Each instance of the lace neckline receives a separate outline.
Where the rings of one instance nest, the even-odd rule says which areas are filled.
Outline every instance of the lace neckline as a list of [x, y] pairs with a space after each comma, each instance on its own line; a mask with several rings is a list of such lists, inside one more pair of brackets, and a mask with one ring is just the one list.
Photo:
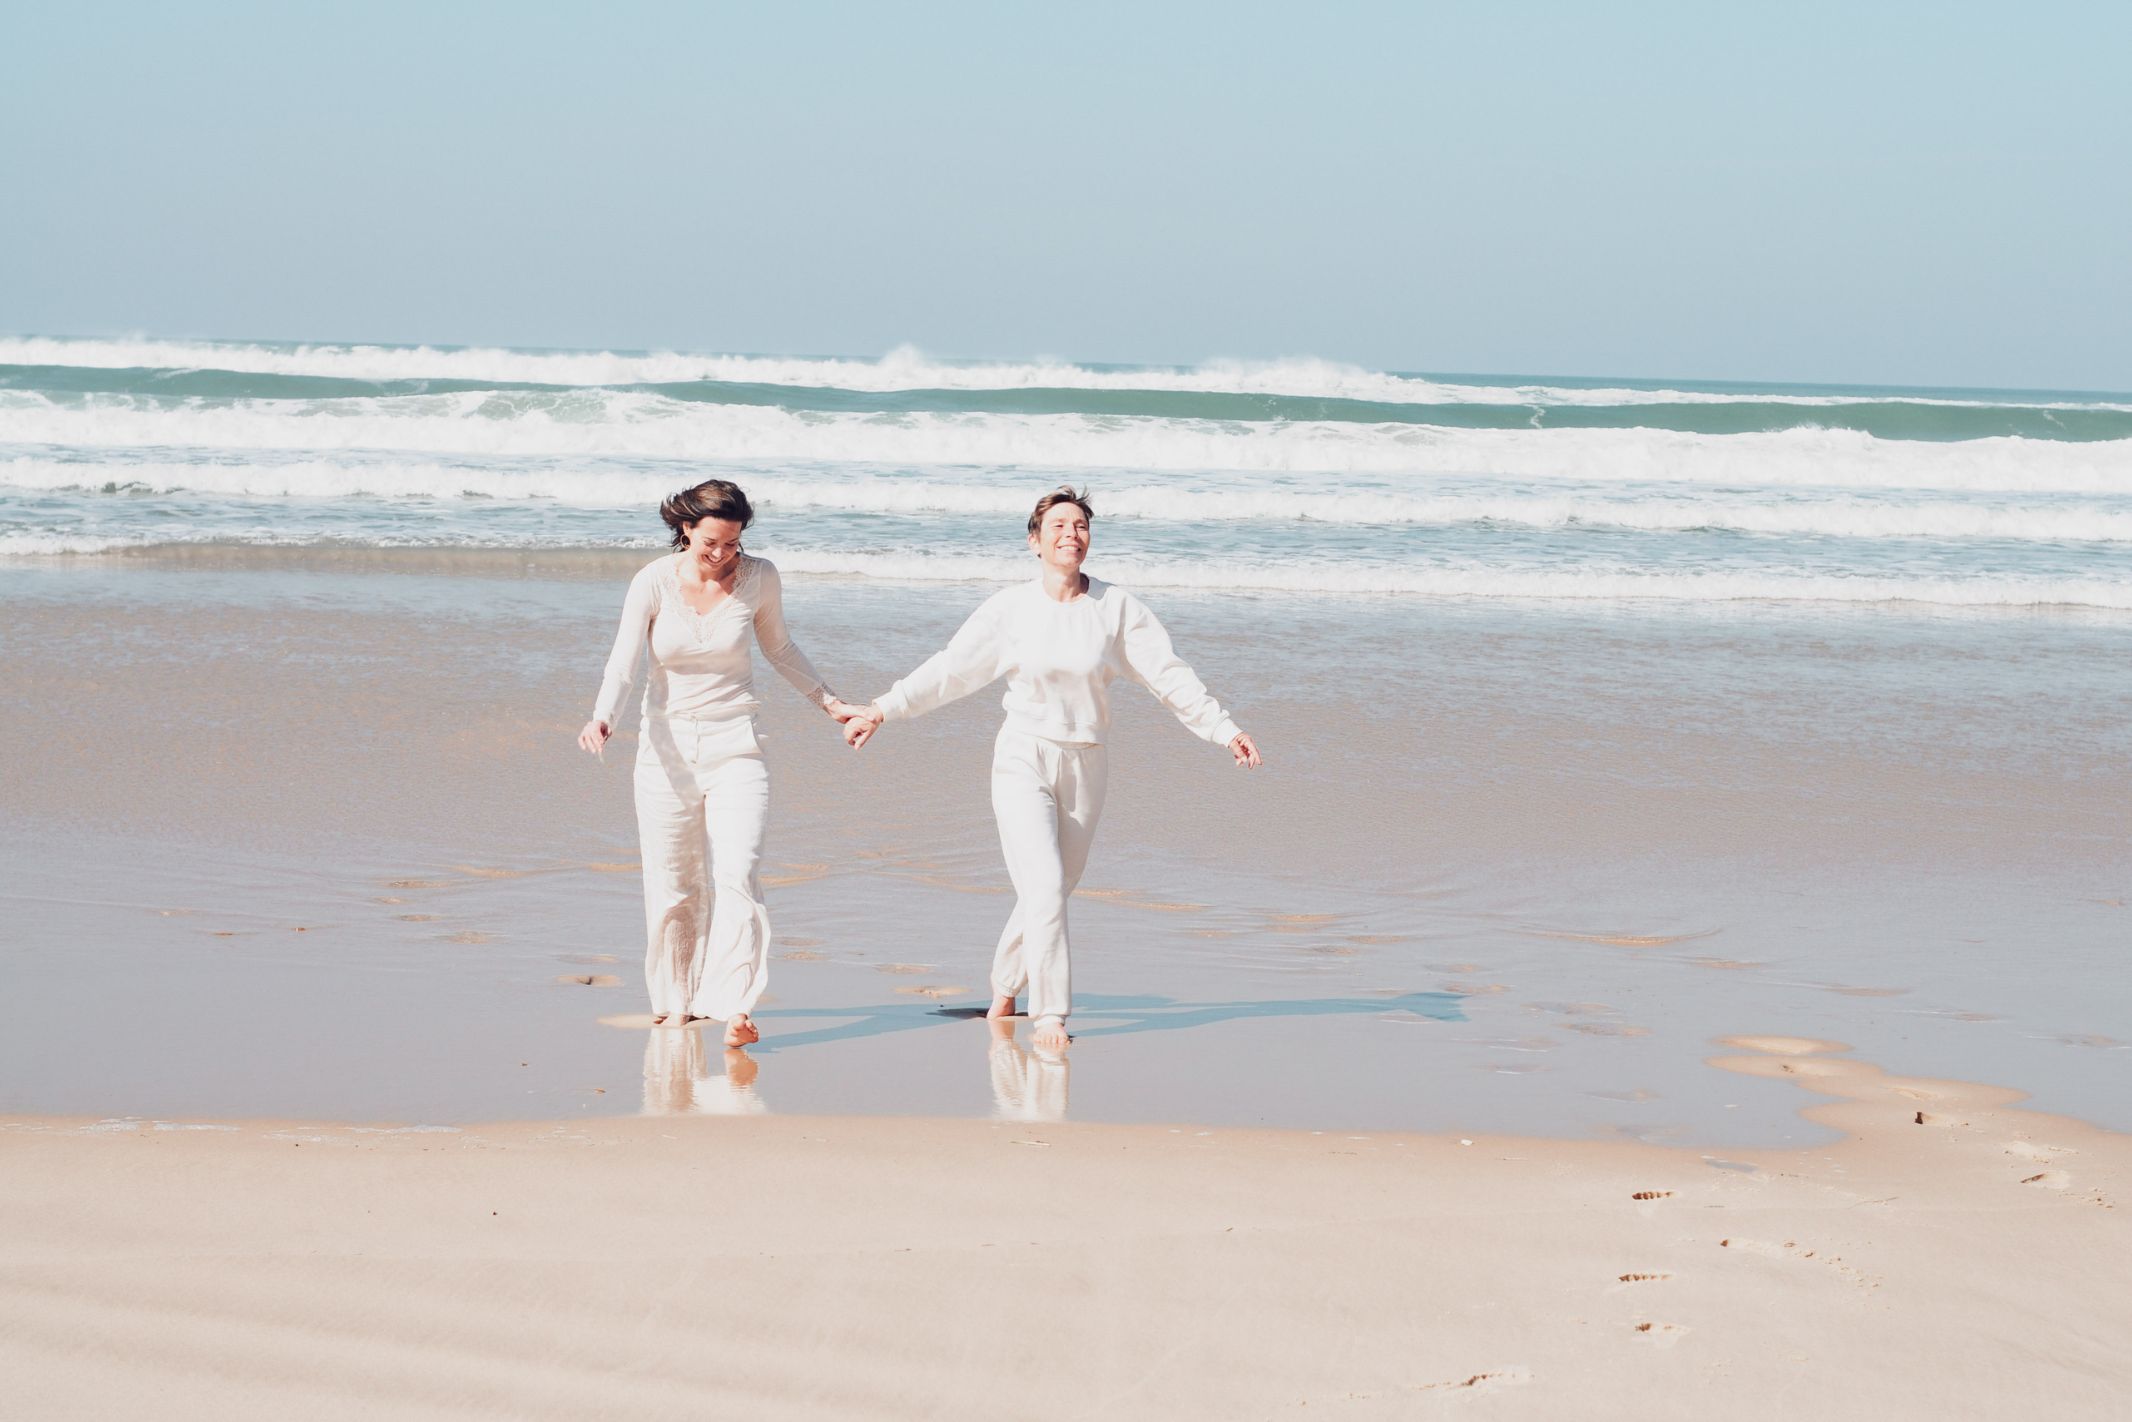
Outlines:
[[679, 582], [679, 568], [683, 555], [677, 554], [667, 560], [664, 579], [665, 587], [672, 592], [674, 605], [698, 628], [706, 627], [719, 618], [733, 605], [742, 601], [744, 592], [757, 574], [759, 560], [749, 554], [740, 554], [741, 566], [730, 593], [707, 612], [698, 612], [682, 594]]

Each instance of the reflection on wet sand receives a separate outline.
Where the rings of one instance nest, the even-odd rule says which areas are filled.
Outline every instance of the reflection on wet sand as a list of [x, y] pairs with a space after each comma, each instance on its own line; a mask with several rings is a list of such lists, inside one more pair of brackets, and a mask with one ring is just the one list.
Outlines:
[[1070, 1066], [1064, 1051], [1024, 1048], [1016, 1038], [1016, 1021], [996, 1020], [988, 1023], [992, 1037], [989, 1055], [996, 1118], [1008, 1122], [1055, 1122], [1064, 1120], [1068, 1109]]
[[767, 1114], [769, 1109], [753, 1089], [759, 1066], [743, 1049], [725, 1049], [723, 1075], [712, 1076], [708, 1068], [707, 1051], [699, 1028], [692, 1024], [684, 1027], [657, 1027], [648, 1031], [643, 1070], [643, 1115], [673, 1115], [696, 1114], [735, 1115]]

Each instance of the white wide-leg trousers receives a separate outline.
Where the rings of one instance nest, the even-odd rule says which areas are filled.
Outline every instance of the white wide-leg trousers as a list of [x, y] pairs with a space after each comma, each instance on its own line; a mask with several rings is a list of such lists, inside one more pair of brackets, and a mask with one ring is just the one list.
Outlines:
[[1003, 727], [996, 742], [992, 776], [992, 798], [1006, 864], [1018, 899], [997, 946], [992, 972], [993, 991], [1002, 996], [1026, 997], [1025, 1010], [1030, 1019], [1063, 1018], [1072, 1011], [1068, 934], [1068, 900], [1081, 878], [1101, 815], [1107, 783], [1107, 752], [1102, 744], [1064, 744]]
[[653, 1012], [723, 1019], [752, 1010], [765, 987], [770, 928], [758, 875], [769, 807], [769, 777], [751, 716], [717, 720], [646, 717], [635, 769], [635, 797], [643, 864], [647, 938], [645, 973]]

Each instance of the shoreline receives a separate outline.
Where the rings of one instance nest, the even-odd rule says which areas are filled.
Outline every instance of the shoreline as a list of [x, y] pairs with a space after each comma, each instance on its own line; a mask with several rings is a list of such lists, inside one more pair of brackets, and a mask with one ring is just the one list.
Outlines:
[[[597, 543], [545, 545], [400, 545], [329, 541], [267, 544], [230, 539], [117, 545], [98, 549], [0, 553], [0, 571], [263, 573], [502, 579], [529, 582], [625, 584], [641, 566], [670, 551], [655, 544], [625, 547]], [[1871, 599], [1758, 593], [1692, 598], [1629, 590], [1568, 594], [1558, 593], [1171, 583], [1126, 575], [1121, 581], [1156, 592], [1165, 598], [1417, 603], [1440, 608], [1508, 608], [1586, 616], [1631, 615], [1725, 619], [1755, 614], [1880, 617], [2115, 624], [2132, 616], [2132, 608], [2076, 601], [1970, 602], [1899, 596]], [[782, 568], [787, 582], [829, 584], [873, 593], [923, 589], [998, 588], [1017, 579], [980, 572], [895, 576], [864, 570], [812, 570]]]
[[2059, 1417], [2111, 1417], [2132, 1379], [2132, 1305], [2121, 1286], [2132, 1238], [2116, 1197], [2132, 1167], [2132, 1138], [2011, 1106], [2018, 1092], [1890, 1075], [1823, 1042], [1742, 1037], [1710, 1066], [1817, 1092], [1799, 1114], [1845, 1133], [1840, 1143], [1713, 1160], [1691, 1150], [1628, 1142], [831, 1116], [642, 1117], [401, 1131], [251, 1121], [220, 1129], [116, 1129], [30, 1116], [0, 1122], [21, 1227], [1, 1246], [0, 1349], [25, 1405], [41, 1418], [104, 1416], [135, 1402], [172, 1418], [254, 1415], [271, 1406], [309, 1417], [695, 1417], [723, 1403], [802, 1418], [954, 1416], [953, 1398], [1002, 1397], [1033, 1417], [1245, 1418], [1336, 1404], [1364, 1417], [1423, 1417], [1486, 1395], [1485, 1417], [1711, 1417], [1783, 1397], [1788, 1414], [1885, 1419], [1979, 1416], [2042, 1402]]

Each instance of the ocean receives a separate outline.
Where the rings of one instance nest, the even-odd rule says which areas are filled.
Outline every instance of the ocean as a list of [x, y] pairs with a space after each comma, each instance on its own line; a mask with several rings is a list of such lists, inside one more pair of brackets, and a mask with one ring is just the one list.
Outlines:
[[1021, 573], [1018, 519], [1039, 489], [1065, 481], [1090, 488], [1104, 523], [1093, 571], [1130, 586], [1537, 599], [1790, 600], [1976, 607], [2132, 608], [2132, 396], [2095, 393], [1884, 389], [1377, 373], [1311, 361], [1171, 367], [937, 361], [903, 350], [878, 360], [17, 338], [0, 341], [0, 556], [188, 543], [536, 549], [657, 547], [664, 532], [647, 512], [672, 489], [718, 475], [749, 487], [763, 513], [752, 543], [787, 571], [914, 581], [1006, 579]]
[[2008, 1085], [2050, 1109], [2131, 1128], [2132, 918], [2132, 396], [1381, 373], [1307, 360], [1175, 367], [384, 347], [18, 338], [0, 340], [0, 829], [1, 1111], [459, 1121], [652, 1109], [719, 1097], [716, 1053], [660, 1053], [598, 1018], [637, 1010], [642, 989], [626, 747], [602, 763], [575, 751], [630, 573], [666, 546], [656, 501], [709, 476], [740, 482], [759, 508], [747, 544], [783, 569], [794, 635], [840, 691], [866, 699], [936, 649], [991, 588], [1031, 573], [1021, 527], [1036, 494], [1065, 481], [1090, 490], [1097, 514], [1090, 572], [1138, 591], [1268, 757], [1247, 776], [1130, 691], [1119, 698], [1111, 803], [1075, 912], [1077, 1042], [1059, 1070], [998, 1056], [982, 1028], [942, 1013], [979, 996], [1007, 894], [984, 787], [996, 692], [886, 731], [858, 756], [764, 668], [758, 671], [775, 790], [768, 892], [780, 943], [748, 1110], [1013, 1115], [1037, 1095], [1078, 1119], [1621, 1135], [1725, 1151], [1828, 1137], [1797, 1118], [1797, 1092], [1700, 1065], [1742, 1032], [1839, 1040], [1894, 1071]]

